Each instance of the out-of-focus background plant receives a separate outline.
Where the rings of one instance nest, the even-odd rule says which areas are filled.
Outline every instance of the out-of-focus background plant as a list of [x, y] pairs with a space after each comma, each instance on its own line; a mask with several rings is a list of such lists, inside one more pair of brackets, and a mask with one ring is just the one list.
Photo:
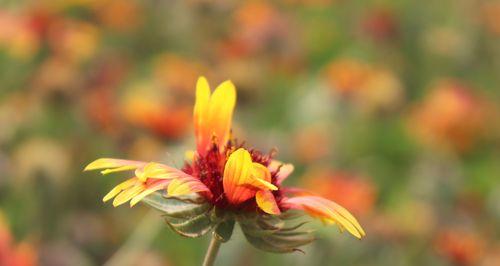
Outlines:
[[5, 0], [0, 3], [0, 265], [195, 265], [201, 261], [208, 238], [184, 241], [165, 226], [158, 214], [143, 208], [113, 208], [100, 200], [116, 180], [81, 172], [83, 166], [99, 156], [153, 160], [179, 166], [184, 158], [174, 155], [193, 143], [191, 119], [196, 78], [203, 74], [216, 83], [229, 78], [237, 85], [239, 95], [235, 133], [265, 151], [277, 146], [279, 159], [296, 164], [296, 172], [287, 182], [300, 184], [353, 210], [368, 234], [361, 242], [315, 223], [321, 239], [305, 248], [306, 254], [268, 255], [249, 246], [238, 231], [219, 256], [218, 265], [500, 265], [500, 1], [473, 0], [413, 1], [348, 1], [344, 0], [220, 1], [191, 0], [155, 1], [89, 0], [21, 1]]

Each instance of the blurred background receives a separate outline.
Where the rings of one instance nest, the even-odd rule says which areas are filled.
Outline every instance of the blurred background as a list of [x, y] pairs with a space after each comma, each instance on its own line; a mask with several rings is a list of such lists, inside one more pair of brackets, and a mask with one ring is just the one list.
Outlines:
[[286, 184], [304, 186], [336, 201], [356, 214], [368, 235], [361, 242], [333, 227], [313, 223], [320, 239], [304, 249], [305, 254], [278, 255], [261, 252], [248, 245], [239, 231], [222, 248], [216, 265], [500, 265], [500, 1], [470, 0], [415, 1], [407, 0], [297, 0], [263, 1], [154, 0], [138, 1], [110, 0], [30, 1], [2, 0], [0, 6], [0, 266], [56, 265], [198, 265], [202, 260], [209, 238], [185, 239], [171, 232], [158, 214], [144, 206], [115, 208], [101, 202], [102, 196], [126, 175], [101, 176], [97, 173], [81, 173], [84, 166], [99, 156], [157, 161], [181, 167], [185, 150], [194, 146], [191, 121], [195, 83], [198, 75], [206, 75], [213, 86], [230, 78], [238, 88], [238, 103], [234, 120], [235, 136], [265, 151], [277, 147], [279, 160], [295, 163], [296, 171]]

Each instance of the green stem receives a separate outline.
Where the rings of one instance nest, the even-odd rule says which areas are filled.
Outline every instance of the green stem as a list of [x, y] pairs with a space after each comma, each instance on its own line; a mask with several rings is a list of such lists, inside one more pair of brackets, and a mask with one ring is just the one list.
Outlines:
[[203, 266], [213, 266], [220, 247], [220, 246], [222, 243], [218, 238], [214, 232], [212, 235], [212, 238], [207, 251], [203, 262]]

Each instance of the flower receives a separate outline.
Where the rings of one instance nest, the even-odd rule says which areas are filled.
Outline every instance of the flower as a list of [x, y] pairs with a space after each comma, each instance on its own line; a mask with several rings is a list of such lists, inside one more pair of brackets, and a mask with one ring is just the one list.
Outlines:
[[272, 252], [293, 252], [298, 247], [314, 240], [308, 231], [296, 231], [302, 224], [286, 227], [284, 223], [293, 218], [293, 210], [303, 211], [327, 224], [335, 224], [360, 239], [366, 234], [358, 222], [347, 210], [334, 202], [300, 189], [283, 187], [282, 182], [293, 172], [293, 165], [273, 160], [274, 152], [264, 154], [254, 149], [245, 147], [231, 136], [231, 122], [236, 100], [236, 89], [231, 81], [222, 82], [212, 93], [205, 77], [200, 77], [197, 82], [194, 112], [194, 128], [197, 147], [195, 151], [187, 153], [189, 160], [181, 170], [155, 162], [144, 162], [106, 158], [99, 159], [89, 164], [84, 170], [102, 169], [101, 174], [135, 170], [134, 176], [115, 187], [103, 198], [104, 202], [114, 198], [113, 205], [118, 206], [130, 200], [130, 207], [142, 201], [164, 212], [168, 223], [176, 232], [185, 236], [194, 237], [202, 235], [214, 228], [217, 235], [225, 242], [230, 237], [235, 221], [239, 223], [247, 239], [256, 247]]
[[18, 14], [7, 11], [2, 8], [0, 11], [0, 49], [7, 51], [7, 54], [17, 59], [31, 59], [38, 51], [41, 45], [40, 37], [37, 33], [35, 28], [30, 25], [30, 17], [24, 14]]
[[488, 118], [486, 112], [487, 103], [479, 96], [473, 93], [472, 90], [459, 81], [451, 80], [440, 80], [432, 87], [430, 92], [420, 104], [418, 104], [410, 114], [408, 121], [408, 127], [417, 140], [433, 148], [438, 147], [452, 150], [461, 153], [466, 152], [473, 148], [477, 141], [483, 136]]
[[2, 212], [0, 210], [0, 265], [25, 266], [33, 266], [37, 265], [38, 255], [34, 245], [28, 242], [24, 241], [17, 244], [15, 243], [10, 229], [5, 218], [4, 217]]
[[399, 22], [393, 11], [391, 9], [382, 7], [373, 8], [367, 12], [361, 22], [361, 29], [365, 35], [374, 41], [379, 42], [392, 40], [398, 37], [399, 31]]
[[451, 228], [442, 232], [436, 237], [434, 245], [435, 250], [441, 255], [457, 265], [477, 265], [484, 253], [485, 243], [478, 234], [462, 228]]
[[187, 104], [173, 102], [171, 98], [156, 84], [147, 82], [138, 82], [127, 88], [126, 94], [122, 98], [120, 111], [125, 120], [132, 125], [149, 130], [157, 134], [156, 135], [170, 139], [174, 139], [182, 137], [188, 131], [190, 123], [191, 111]]
[[393, 110], [400, 105], [404, 98], [404, 93], [403, 86], [400, 80], [394, 72], [382, 66], [368, 64], [362, 61], [350, 58], [344, 58], [335, 60], [328, 64], [324, 71], [324, 77], [327, 85], [334, 93], [339, 95], [351, 102], [358, 110], [367, 113], [385, 112]]
[[304, 181], [304, 187], [312, 189], [321, 196], [339, 203], [349, 209], [354, 213], [358, 215], [369, 215], [374, 208], [377, 197], [377, 191], [376, 187], [370, 179], [360, 174], [344, 171], [335, 170], [327, 168], [319, 168], [307, 172], [303, 177]]

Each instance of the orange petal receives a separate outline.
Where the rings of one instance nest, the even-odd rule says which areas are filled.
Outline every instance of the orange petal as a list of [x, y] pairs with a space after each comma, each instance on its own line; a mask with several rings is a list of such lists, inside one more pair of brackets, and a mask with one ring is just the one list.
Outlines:
[[285, 198], [282, 202], [283, 206], [290, 208], [303, 210], [313, 217], [321, 219], [324, 223], [336, 223], [341, 229], [345, 229], [357, 238], [361, 238], [365, 236], [365, 232], [359, 224], [355, 217], [354, 217], [344, 208], [332, 201], [316, 196], [298, 196], [300, 197]]
[[256, 194], [256, 202], [259, 208], [263, 210], [265, 212], [269, 214], [278, 215], [281, 213], [274, 196], [271, 191], [267, 190], [259, 190]]

